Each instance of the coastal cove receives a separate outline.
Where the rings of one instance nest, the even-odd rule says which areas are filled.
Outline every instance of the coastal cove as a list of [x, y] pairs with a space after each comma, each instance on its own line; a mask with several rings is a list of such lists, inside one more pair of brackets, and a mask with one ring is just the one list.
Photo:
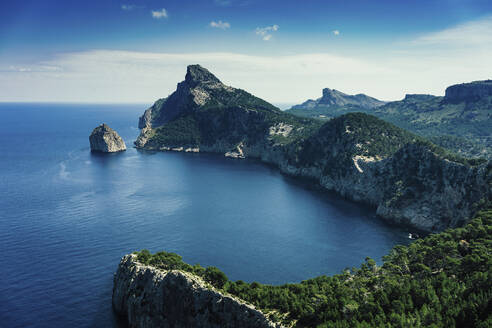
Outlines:
[[333, 195], [308, 187], [305, 183], [281, 174], [277, 169], [255, 160], [236, 160], [213, 154], [188, 154], [176, 152], [146, 152], [129, 147], [126, 152], [106, 155], [90, 153], [88, 136], [94, 127], [104, 122], [116, 130], [129, 146], [138, 135], [137, 119], [145, 105], [93, 105], [1, 104], [0, 149], [3, 159], [0, 163], [0, 246], [3, 251], [0, 267], [3, 283], [0, 287], [0, 321], [8, 327], [38, 326], [123, 327], [112, 314], [111, 295], [113, 274], [121, 257], [130, 252], [146, 248], [152, 251], [166, 250], [180, 254], [186, 262], [217, 266], [231, 279], [276, 284], [295, 282], [325, 274], [335, 274], [347, 267], [359, 266], [368, 255], [378, 261], [395, 245], [409, 243], [406, 230], [390, 226], [375, 217], [375, 211]]

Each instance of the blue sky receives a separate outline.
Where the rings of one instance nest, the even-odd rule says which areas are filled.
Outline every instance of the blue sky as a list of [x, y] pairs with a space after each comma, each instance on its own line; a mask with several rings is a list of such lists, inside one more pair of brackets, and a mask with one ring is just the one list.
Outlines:
[[[264, 1], [256, 0], [184, 0], [180, 1], [148, 0], [119, 1], [111, 0], [86, 1], [22, 0], [3, 0], [0, 5], [0, 69], [3, 73], [0, 79], [0, 101], [151, 102], [154, 98], [166, 96], [183, 77], [187, 60], [204, 64], [226, 81], [275, 102], [297, 102], [309, 98], [317, 97], [322, 87], [333, 87], [348, 92], [366, 92], [384, 99], [396, 99], [408, 92], [442, 93], [448, 84], [490, 77], [492, 67], [484, 59], [492, 55], [492, 0], [422, 0], [406, 1], [344, 0]], [[423, 84], [417, 73], [422, 73]], [[63, 94], [54, 92], [62, 88]]]

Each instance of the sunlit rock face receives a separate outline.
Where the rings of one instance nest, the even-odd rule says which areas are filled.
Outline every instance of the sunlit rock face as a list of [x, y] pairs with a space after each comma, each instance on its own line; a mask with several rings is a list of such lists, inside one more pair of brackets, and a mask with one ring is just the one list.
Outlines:
[[261, 311], [239, 299], [223, 293], [204, 281], [199, 277], [191, 273], [178, 270], [163, 270], [139, 263], [136, 255], [131, 254], [123, 257], [115, 274], [114, 279], [112, 302], [114, 311], [127, 319], [129, 326], [135, 328], [178, 327], [217, 328], [221, 327], [254, 328], [281, 328], [281, 325], [271, 322]]
[[118, 134], [117, 132], [112, 129], [104, 123], [94, 129], [91, 134], [89, 138], [91, 149], [91, 151], [96, 152], [110, 153], [115, 152], [126, 151], [126, 146], [122, 138]]

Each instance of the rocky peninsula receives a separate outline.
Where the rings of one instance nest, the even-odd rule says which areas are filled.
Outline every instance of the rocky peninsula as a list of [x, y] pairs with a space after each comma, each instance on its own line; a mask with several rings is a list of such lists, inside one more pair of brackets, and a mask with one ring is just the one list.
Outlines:
[[115, 274], [112, 300], [114, 312], [127, 318], [130, 327], [140, 328], [147, 327], [198, 327], [217, 328], [221, 327], [254, 328], [273, 328], [282, 326], [271, 321], [259, 310], [234, 296], [228, 295], [218, 290], [195, 274], [181, 270], [165, 270], [139, 262], [135, 253], [123, 257]]
[[112, 129], [104, 123], [94, 129], [91, 134], [89, 138], [90, 143], [91, 151], [96, 152], [110, 153], [115, 152], [126, 151], [126, 146], [122, 138], [118, 134], [117, 132]]
[[145, 250], [124, 256], [114, 277], [113, 306], [117, 313], [127, 318], [131, 327], [301, 327], [490, 327], [490, 285], [492, 213], [490, 209], [481, 212], [465, 226], [430, 235], [407, 246], [396, 246], [383, 259], [382, 266], [369, 258], [358, 268], [346, 269], [343, 273], [332, 276], [321, 276], [283, 285], [267, 285], [256, 282], [232, 281], [217, 268], [186, 264], [178, 254], [163, 252], [151, 253]]
[[368, 204], [376, 208], [379, 216], [390, 222], [413, 227], [428, 231], [438, 231], [462, 225], [483, 205], [491, 202], [492, 163], [482, 160], [471, 160], [454, 155], [420, 137], [371, 115], [360, 113], [349, 113], [326, 122], [293, 116], [243, 90], [224, 85], [217, 77], [199, 65], [190, 65], [187, 69], [185, 80], [178, 84], [176, 91], [168, 97], [160, 99], [144, 113], [139, 122], [142, 132], [135, 143], [138, 148], [152, 150], [200, 151], [220, 153], [227, 157], [242, 158], [256, 158], [275, 165], [286, 174], [311, 179], [328, 190], [332, 190], [349, 199]]

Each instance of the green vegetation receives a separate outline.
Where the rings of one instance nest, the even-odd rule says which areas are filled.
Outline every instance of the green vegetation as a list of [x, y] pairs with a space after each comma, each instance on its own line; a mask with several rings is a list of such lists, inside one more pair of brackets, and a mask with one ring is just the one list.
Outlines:
[[465, 158], [436, 145], [421, 137], [371, 115], [360, 113], [350, 113], [338, 117], [326, 122], [314, 133], [310, 137], [293, 144], [290, 150], [290, 159], [301, 165], [310, 166], [322, 163], [326, 174], [343, 176], [352, 165], [353, 157], [357, 155], [379, 159], [391, 156], [408, 144], [417, 144], [425, 147], [440, 157], [455, 162], [471, 166], [478, 165], [484, 163], [486, 159], [473, 159]]
[[385, 122], [373, 116], [362, 113], [350, 113], [326, 122], [317, 132], [305, 140], [301, 140], [292, 147], [290, 159], [298, 163], [291, 163], [306, 166], [313, 166], [322, 163], [325, 174], [333, 176], [345, 176], [353, 167], [353, 157], [357, 155], [379, 159], [390, 156], [407, 144], [417, 141], [418, 137], [390, 123]]
[[304, 108], [298, 105], [293, 108], [286, 110], [285, 112], [296, 116], [308, 118], [314, 118], [322, 120], [328, 120], [335, 117], [349, 113], [355, 112], [359, 112], [372, 113], [374, 109], [372, 108], [366, 108], [350, 104], [342, 106], [338, 105], [326, 106], [328, 105], [320, 105], [315, 107], [309, 108]]
[[184, 116], [181, 116], [172, 121], [172, 124], [167, 124], [156, 129], [153, 136], [149, 142], [149, 146], [157, 148], [161, 145], [172, 147], [178, 146], [179, 147], [197, 147], [200, 143], [201, 137], [198, 129], [198, 125], [192, 114]]
[[462, 137], [447, 135], [436, 135], [428, 137], [429, 141], [433, 143], [446, 149], [452, 150], [461, 156], [465, 156], [469, 157], [478, 158], [490, 157], [491, 154], [488, 154], [487, 148], [485, 147], [476, 140]]
[[291, 125], [293, 129], [288, 137], [276, 136], [272, 138], [274, 142], [285, 145], [293, 141], [306, 137], [317, 130], [322, 123], [316, 120], [296, 117], [285, 113], [266, 102], [242, 90], [236, 89], [232, 92], [216, 89], [213, 97], [204, 105], [193, 111], [178, 117], [155, 129], [152, 137], [146, 146], [155, 149], [161, 146], [174, 147], [198, 147], [202, 145], [212, 146], [218, 141], [227, 145], [230, 149], [234, 149], [241, 141], [251, 145], [264, 141], [268, 133], [270, 126], [280, 123]]
[[418, 240], [408, 246], [397, 246], [383, 259], [384, 265], [378, 266], [370, 257], [359, 267], [331, 277], [322, 276], [299, 283], [274, 286], [240, 281], [232, 282], [215, 267], [203, 268], [198, 265], [192, 266], [183, 262], [180, 256], [172, 253], [160, 252], [153, 255], [145, 250], [137, 253], [139, 262], [165, 269], [178, 269], [194, 273], [202, 277], [216, 287], [251, 303], [266, 312], [273, 310], [279, 313], [278, 317], [299, 327], [473, 327], [483, 328], [492, 326], [492, 209], [481, 212], [464, 227], [450, 230]]
[[[373, 115], [432, 140], [443, 147], [466, 156], [487, 157], [492, 154], [487, 151], [488, 143], [492, 147], [490, 136], [492, 97], [485, 97], [469, 102], [451, 103], [444, 98], [427, 95], [408, 95], [404, 100], [384, 104], [375, 99], [362, 95], [349, 96], [334, 90], [324, 89], [322, 98], [299, 105], [286, 112], [243, 90], [225, 86], [207, 70], [198, 66], [189, 67], [188, 79], [180, 83], [176, 92], [166, 98], [159, 99], [152, 107], [151, 120], [154, 127], [144, 148], [152, 149], [186, 147], [214, 147], [223, 152], [234, 150], [241, 143], [250, 147], [267, 147], [274, 144], [285, 148], [291, 161], [308, 164], [326, 155], [328, 149], [333, 154], [343, 158], [333, 159], [333, 164], [348, 165], [354, 155], [378, 158], [390, 156], [406, 144], [423, 139], [364, 113]], [[270, 133], [276, 126], [288, 126], [289, 133]], [[439, 154], [445, 154], [447, 159], [464, 162], [460, 157], [439, 150]], [[328, 121], [299, 116], [319, 117], [320, 112], [332, 120]], [[333, 145], [349, 150], [342, 154], [342, 149], [333, 149]], [[198, 102], [194, 101], [196, 95], [201, 95]]]
[[431, 142], [423, 138], [418, 137], [417, 142], [425, 146], [435, 153], [441, 157], [451, 161], [467, 165], [468, 166], [475, 166], [480, 165], [487, 162], [487, 160], [483, 158], [466, 158], [459, 155], [450, 151]]

